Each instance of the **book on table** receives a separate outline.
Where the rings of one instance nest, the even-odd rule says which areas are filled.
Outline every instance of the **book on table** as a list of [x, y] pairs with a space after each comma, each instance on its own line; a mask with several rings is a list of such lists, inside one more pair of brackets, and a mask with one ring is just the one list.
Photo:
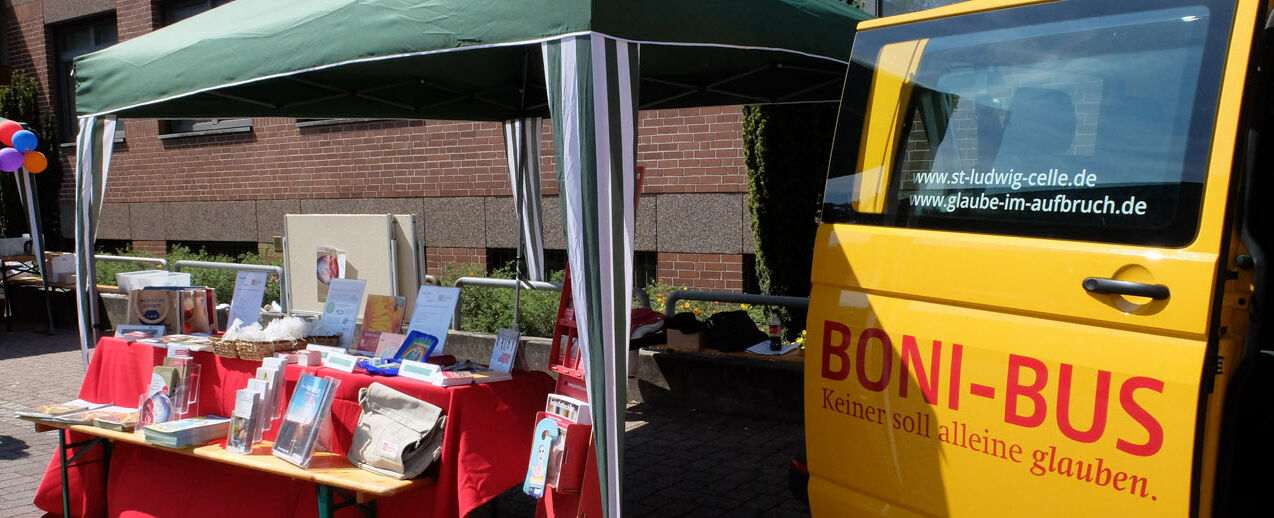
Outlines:
[[473, 382], [477, 384], [504, 381], [513, 379], [513, 375], [509, 372], [503, 372], [498, 370], [488, 369], [479, 369], [471, 372], [473, 378]]
[[38, 407], [33, 411], [19, 411], [15, 412], [16, 416], [22, 419], [31, 420], [48, 420], [71, 415], [92, 410], [95, 410], [111, 406], [111, 403], [92, 403], [79, 398], [65, 403], [48, 404]]
[[146, 442], [157, 445], [175, 448], [182, 448], [196, 446], [217, 440], [226, 436], [230, 423], [230, 419], [213, 415], [188, 418], [149, 425], [143, 428], [143, 432]]
[[429, 377], [429, 382], [434, 385], [445, 387], [472, 384], [474, 381], [474, 376], [472, 372], [464, 371], [439, 371]]

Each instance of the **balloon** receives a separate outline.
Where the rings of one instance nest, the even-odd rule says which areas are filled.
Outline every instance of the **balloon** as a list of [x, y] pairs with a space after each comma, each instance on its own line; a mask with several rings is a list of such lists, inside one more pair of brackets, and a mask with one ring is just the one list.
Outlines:
[[41, 173], [47, 168], [48, 162], [46, 157], [40, 151], [33, 151], [23, 154], [23, 166], [31, 173]]
[[13, 148], [0, 149], [0, 171], [9, 172], [14, 172], [21, 168], [23, 164], [23, 157], [22, 153]]
[[0, 142], [7, 146], [11, 146], [12, 144], [11, 137], [17, 132], [23, 130], [20, 124], [11, 120], [5, 120], [0, 123]]
[[38, 144], [38, 139], [35, 134], [27, 130], [22, 130], [13, 134], [11, 138], [12, 146], [21, 153], [25, 153], [33, 150]]

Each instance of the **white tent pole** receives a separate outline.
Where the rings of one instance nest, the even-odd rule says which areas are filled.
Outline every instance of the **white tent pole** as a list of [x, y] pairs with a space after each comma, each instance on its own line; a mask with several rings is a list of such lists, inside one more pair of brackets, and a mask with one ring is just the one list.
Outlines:
[[34, 184], [34, 179], [24, 166], [19, 171], [14, 173], [15, 178], [20, 178], [19, 182], [25, 201], [31, 237], [32, 249], [41, 279], [48, 326], [47, 332], [53, 334], [55, 325], [49, 294], [49, 280], [44, 261], [44, 245], [42, 235], [42, 226], [40, 220], [38, 199]]
[[76, 290], [82, 358], [86, 370], [89, 362], [89, 349], [97, 342], [100, 319], [96, 286], [96, 273], [94, 259], [96, 228], [109, 171], [116, 121], [113, 116], [85, 116], [79, 118], [80, 130], [76, 143], [76, 162], [75, 167], [76, 189]]

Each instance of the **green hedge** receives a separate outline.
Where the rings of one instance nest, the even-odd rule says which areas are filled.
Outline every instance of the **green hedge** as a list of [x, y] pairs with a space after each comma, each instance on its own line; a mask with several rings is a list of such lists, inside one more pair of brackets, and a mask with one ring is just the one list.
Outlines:
[[[514, 290], [509, 288], [470, 287], [464, 288], [460, 301], [461, 330], [494, 333], [498, 328], [507, 327], [512, 323]], [[521, 290], [519, 297], [520, 307], [519, 328], [523, 336], [551, 337], [560, 300], [560, 291]], [[488, 272], [480, 265], [447, 263], [438, 279], [445, 286], [453, 286], [459, 277], [484, 277], [513, 279], [513, 271], [505, 266]], [[550, 282], [564, 282], [564, 271], [550, 272]]]
[[[184, 246], [174, 246], [165, 257], [170, 265], [180, 260], [187, 260], [283, 266], [283, 260], [266, 258], [254, 253], [246, 253], [235, 256], [220, 254], [212, 254], [203, 249], [196, 252]], [[184, 271], [191, 274], [193, 286], [210, 286], [216, 290], [219, 302], [229, 302], [232, 295], [237, 272], [232, 270], [221, 270], [198, 268], [191, 268]], [[98, 284], [116, 285], [116, 273], [152, 269], [151, 266], [139, 263], [129, 263], [97, 261], [97, 280]], [[267, 287], [264, 299], [265, 303], [279, 300], [280, 288], [280, 279], [271, 274], [267, 282]], [[141, 251], [125, 248], [114, 251], [111, 255], [118, 255], [138, 257], [156, 257], [155, 255]]]

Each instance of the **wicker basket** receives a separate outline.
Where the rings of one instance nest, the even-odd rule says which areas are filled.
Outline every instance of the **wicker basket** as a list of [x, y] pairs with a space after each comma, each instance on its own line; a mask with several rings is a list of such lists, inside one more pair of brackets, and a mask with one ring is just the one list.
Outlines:
[[237, 341], [237, 347], [238, 357], [245, 360], [256, 361], [260, 361], [265, 358], [273, 356], [274, 350], [274, 342], [259, 342]]
[[327, 335], [323, 336], [308, 336], [303, 339], [306, 343], [325, 346], [340, 346], [340, 341], [341, 335]]
[[293, 340], [279, 340], [271, 342], [274, 353], [296, 351], [302, 347], [304, 342]]
[[237, 341], [233, 340], [224, 340], [213, 338], [210, 342], [216, 355], [227, 358], [238, 358], [238, 350]]

